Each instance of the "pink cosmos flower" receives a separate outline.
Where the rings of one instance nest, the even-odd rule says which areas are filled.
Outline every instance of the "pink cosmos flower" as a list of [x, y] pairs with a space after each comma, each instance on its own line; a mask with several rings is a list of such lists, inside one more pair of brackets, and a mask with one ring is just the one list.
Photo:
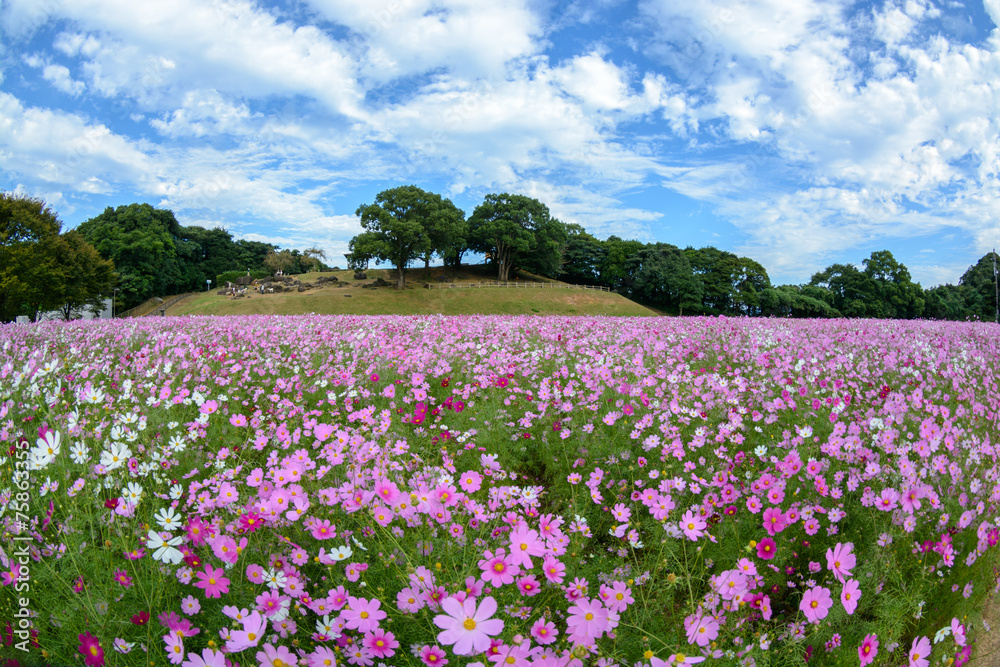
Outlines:
[[554, 557], [548, 556], [543, 563], [543, 573], [548, 581], [556, 584], [560, 584], [564, 581], [565, 571], [565, 565]]
[[931, 651], [931, 643], [929, 637], [923, 636], [914, 639], [909, 652], [909, 662], [908, 667], [928, 667], [929, 663], [929, 658]]
[[497, 611], [497, 604], [493, 596], [485, 596], [477, 607], [475, 599], [468, 598], [462, 603], [450, 597], [442, 600], [441, 607], [445, 613], [434, 617], [434, 624], [443, 630], [436, 638], [444, 645], [454, 645], [452, 651], [458, 655], [471, 655], [484, 652], [490, 645], [490, 637], [498, 634], [503, 630], [504, 624], [502, 620], [489, 618]]
[[206, 647], [200, 656], [193, 653], [188, 654], [187, 659], [183, 662], [182, 667], [226, 667], [225, 654]]
[[696, 644], [701, 647], [705, 647], [717, 638], [719, 629], [719, 623], [712, 615], [702, 615], [700, 614], [689, 616], [685, 619], [685, 627], [689, 644]]
[[695, 541], [704, 534], [704, 530], [708, 524], [690, 510], [683, 514], [679, 523], [679, 527], [690, 540]]
[[782, 532], [787, 527], [788, 523], [786, 517], [780, 508], [769, 508], [763, 511], [763, 527], [772, 538], [775, 534]]
[[256, 652], [256, 658], [260, 663], [259, 667], [293, 667], [298, 665], [298, 658], [285, 647], [283, 646], [275, 648], [270, 644], [265, 644], [262, 651]]
[[758, 557], [765, 560], [769, 560], [774, 558], [776, 554], [776, 544], [774, 540], [769, 537], [768, 538], [764, 538], [758, 543], [756, 548]]
[[386, 612], [380, 610], [381, 602], [377, 597], [370, 600], [349, 596], [348, 601], [348, 606], [343, 610], [341, 615], [346, 627], [361, 633], [372, 631], [379, 627], [379, 622], [387, 617]]
[[599, 639], [608, 627], [608, 611], [599, 600], [583, 597], [568, 608], [567, 629], [570, 634], [592, 639]]
[[306, 656], [306, 663], [307, 667], [335, 667], [339, 664], [336, 655], [332, 649], [324, 646], [318, 646], [313, 653]]
[[628, 607], [635, 601], [632, 595], [631, 590], [625, 582], [619, 581], [614, 581], [610, 593], [605, 601], [606, 606], [612, 611], [620, 613], [626, 611]]
[[516, 582], [519, 592], [526, 597], [532, 597], [540, 593], [540, 584], [534, 576], [519, 577]]
[[862, 595], [859, 584], [854, 578], [846, 581], [842, 590], [841, 596], [841, 600], [846, 612], [851, 616], [854, 612]]
[[444, 651], [440, 647], [425, 645], [419, 649], [418, 656], [428, 667], [436, 667], [447, 664], [449, 662]]
[[242, 630], [232, 631], [226, 641], [226, 649], [230, 652], [239, 652], [251, 647], [257, 646], [263, 637], [267, 627], [267, 620], [259, 612], [254, 611], [242, 621]]
[[537, 531], [529, 529], [525, 526], [519, 526], [510, 535], [510, 559], [513, 564], [526, 569], [532, 569], [533, 565], [530, 556], [540, 557], [545, 555], [546, 551]]
[[853, 543], [842, 544], [838, 542], [833, 549], [828, 549], [826, 555], [828, 568], [841, 583], [845, 582], [845, 577], [853, 576], [851, 571], [856, 565], [856, 558], [852, 551], [853, 547]]
[[830, 609], [833, 605], [833, 601], [829, 589], [822, 587], [814, 587], [807, 590], [800, 602], [800, 609], [804, 614], [809, 623], [817, 624], [828, 615]]
[[399, 647], [399, 643], [395, 638], [394, 634], [380, 628], [370, 633], [365, 633], [363, 641], [364, 646], [377, 658], [384, 658], [394, 656], [395, 650]]
[[675, 667], [676, 665], [693, 664], [704, 662], [706, 658], [699, 656], [688, 656], [679, 653], [677, 654], [671, 654], [666, 661], [653, 656], [650, 660], [651, 667]]
[[537, 643], [543, 645], [547, 645], [555, 642], [558, 634], [555, 624], [542, 618], [534, 623], [531, 628], [530, 633]]
[[870, 634], [865, 637], [861, 646], [858, 647], [858, 654], [860, 661], [860, 667], [865, 667], [873, 662], [878, 653], [879, 642], [876, 635]]
[[175, 632], [171, 632], [167, 635], [164, 635], [163, 638], [168, 659], [172, 664], [180, 664], [184, 659], [185, 652], [182, 637]]
[[214, 569], [211, 565], [206, 564], [204, 572], [197, 572], [195, 576], [199, 579], [195, 584], [195, 586], [204, 590], [207, 598], [219, 598], [224, 593], [228, 593], [230, 580], [224, 576], [224, 571], [222, 568]]
[[485, 558], [477, 562], [483, 573], [483, 580], [495, 587], [513, 583], [515, 577], [520, 571], [520, 567], [514, 564], [512, 557], [508, 556], [503, 548], [498, 548], [495, 553], [488, 550], [484, 554]]

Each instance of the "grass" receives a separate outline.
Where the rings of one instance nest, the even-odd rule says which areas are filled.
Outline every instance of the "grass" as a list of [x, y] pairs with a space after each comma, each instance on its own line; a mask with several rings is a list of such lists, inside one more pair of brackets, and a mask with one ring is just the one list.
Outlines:
[[[309, 313], [374, 315], [389, 314], [436, 314], [455, 315], [478, 314], [599, 315], [614, 316], [653, 316], [657, 313], [618, 294], [593, 290], [546, 288], [525, 289], [494, 287], [440, 289], [439, 276], [446, 275], [452, 278], [452, 284], [476, 283], [495, 279], [495, 274], [486, 266], [464, 266], [458, 270], [436, 267], [407, 270], [407, 288], [401, 292], [391, 288], [362, 289], [361, 285], [369, 283], [379, 277], [394, 284], [394, 272], [387, 270], [369, 270], [367, 280], [355, 282], [352, 270], [305, 274], [295, 277], [304, 282], [313, 282], [320, 276], [336, 276], [339, 282], [332, 286], [316, 287], [308, 291], [259, 295], [238, 299], [218, 295], [216, 290], [188, 298], [168, 309], [167, 315], [236, 315], [259, 314], [289, 315]], [[557, 283], [521, 272], [518, 283]], [[432, 289], [424, 289], [423, 282], [431, 282]]]

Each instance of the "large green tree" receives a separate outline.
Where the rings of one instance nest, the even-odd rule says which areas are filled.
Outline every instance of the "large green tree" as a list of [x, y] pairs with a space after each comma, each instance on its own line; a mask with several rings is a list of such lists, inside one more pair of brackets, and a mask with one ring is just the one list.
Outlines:
[[552, 219], [548, 207], [537, 200], [526, 196], [502, 193], [487, 195], [469, 219], [470, 248], [488, 255], [498, 268], [498, 280], [507, 281], [513, 267], [519, 266], [528, 270], [535, 270], [545, 275], [556, 275], [561, 265], [561, 251], [566, 238], [563, 224]]
[[105, 297], [111, 294], [116, 279], [113, 263], [101, 258], [95, 249], [75, 229], [60, 235], [62, 225], [55, 213], [37, 198], [4, 193], [0, 197], [0, 321], [11, 321], [19, 315], [26, 315], [35, 322], [43, 311], [59, 310], [67, 320], [86, 308], [99, 312]]
[[565, 249], [563, 253], [563, 262], [559, 279], [574, 284], [596, 285], [601, 284], [599, 269], [607, 252], [603, 243], [585, 231], [582, 226], [575, 224], [568, 224], [566, 228], [567, 238]]
[[102, 258], [94, 247], [76, 230], [70, 230], [62, 235], [57, 246], [57, 267], [51, 278], [62, 283], [62, 287], [58, 308], [64, 320], [69, 320], [86, 310], [96, 314], [103, 310], [105, 298], [111, 296], [116, 280], [113, 262]]
[[996, 317], [997, 298], [994, 271], [994, 258], [998, 267], [1000, 267], [1000, 259], [992, 252], [986, 254], [974, 265], [970, 266], [960, 279], [959, 286], [967, 287], [970, 291], [968, 297], [968, 317], [974, 318], [984, 321], [994, 321]]
[[625, 268], [629, 277], [629, 294], [634, 298], [682, 315], [685, 308], [696, 308], [702, 302], [703, 288], [701, 278], [696, 275], [685, 252], [670, 244], [657, 243], [645, 246], [626, 260]]
[[879, 317], [898, 319], [912, 319], [921, 316], [925, 303], [923, 290], [920, 285], [912, 282], [910, 274], [906, 266], [898, 262], [888, 250], [873, 252], [869, 258], [863, 261], [865, 275], [872, 279], [875, 283], [880, 312]]
[[60, 240], [61, 223], [54, 212], [40, 199], [9, 193], [0, 193], [0, 321], [11, 322], [19, 315], [29, 315], [33, 321], [40, 311], [56, 307], [63, 285], [58, 275], [58, 252]]
[[616, 236], [612, 235], [603, 243], [604, 251], [598, 266], [598, 273], [602, 284], [607, 286], [614, 290], [621, 290], [626, 289], [630, 278], [626, 265], [628, 259], [645, 246], [642, 242], [635, 240], [624, 240]]
[[161, 296], [174, 292], [180, 284], [186, 289], [188, 280], [177, 260], [177, 247], [173, 239], [181, 236], [181, 228], [171, 211], [159, 209], [145, 203], [105, 209], [103, 213], [80, 224], [77, 228], [87, 241], [95, 247], [102, 257], [112, 260], [118, 272], [123, 310], [134, 306], [154, 296]]
[[363, 229], [360, 240], [352, 242], [352, 253], [392, 264], [396, 271], [397, 289], [405, 288], [405, 271], [410, 262], [423, 258], [436, 250], [435, 243], [454, 238], [457, 221], [456, 210], [451, 202], [410, 184], [383, 191], [376, 196], [374, 203], [360, 206], [356, 212]]

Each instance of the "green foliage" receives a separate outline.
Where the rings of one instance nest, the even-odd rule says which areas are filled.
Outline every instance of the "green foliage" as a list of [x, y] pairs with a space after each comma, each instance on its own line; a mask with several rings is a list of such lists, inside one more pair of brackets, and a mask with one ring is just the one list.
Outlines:
[[64, 319], [69, 319], [83, 308], [99, 309], [103, 304], [103, 298], [111, 293], [115, 280], [113, 264], [100, 258], [95, 249], [75, 230], [60, 235], [61, 223], [56, 216], [40, 199], [2, 193], [0, 197], [0, 322], [10, 321], [19, 315], [27, 315], [34, 321], [42, 311], [61, 309]]
[[682, 314], [685, 307], [690, 309], [701, 303], [704, 288], [701, 279], [693, 273], [691, 264], [686, 254], [674, 245], [659, 243], [654, 245], [644, 247], [629, 258], [625, 263], [625, 269], [631, 278], [629, 289], [630, 295], [655, 305]]
[[613, 235], [604, 242], [604, 252], [598, 267], [601, 283], [615, 290], [624, 288], [628, 282], [629, 274], [625, 265], [628, 259], [642, 248], [644, 244], [635, 240], [623, 240]]
[[[112, 260], [119, 274], [120, 297], [123, 311], [155, 296], [202, 290], [208, 279], [216, 280], [220, 274], [230, 271], [262, 270], [268, 254], [278, 250], [273, 244], [242, 240], [234, 242], [229, 232], [219, 228], [207, 229], [197, 226], [186, 227], [179, 224], [172, 212], [143, 203], [104, 209], [103, 213], [79, 225], [78, 232], [96, 248], [101, 257]], [[293, 266], [298, 266], [298, 251], [294, 251]]]
[[550, 276], [558, 273], [562, 260], [561, 250], [566, 238], [565, 227], [551, 218], [548, 208], [538, 200], [521, 195], [501, 194], [488, 194], [469, 219], [470, 248], [488, 255], [498, 269], [498, 281], [508, 281], [512, 266]]
[[574, 284], [598, 285], [602, 284], [599, 268], [607, 253], [605, 246], [602, 242], [585, 231], [580, 225], [566, 224], [567, 236], [566, 245], [563, 254], [563, 265], [558, 279]]
[[959, 281], [959, 285], [968, 288], [969, 292], [966, 299], [967, 309], [966, 317], [975, 318], [984, 321], [990, 321], [996, 318], [997, 297], [994, 270], [994, 261], [1000, 267], [1000, 257], [992, 252], [985, 255], [965, 272]]
[[375, 203], [360, 206], [356, 212], [365, 231], [353, 239], [350, 244], [352, 256], [349, 263], [355, 268], [372, 259], [390, 262], [396, 269], [397, 289], [405, 288], [405, 270], [410, 262], [429, 256], [436, 251], [444, 257], [460, 261], [464, 236], [462, 213], [448, 200], [411, 185], [383, 191], [376, 196]]

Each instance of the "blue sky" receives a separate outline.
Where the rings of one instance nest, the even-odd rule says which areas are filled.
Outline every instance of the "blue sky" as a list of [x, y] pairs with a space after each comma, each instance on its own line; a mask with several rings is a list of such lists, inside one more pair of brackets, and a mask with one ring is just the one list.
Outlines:
[[258, 3], [241, 0], [5, 0], [0, 7], [0, 188], [44, 197], [70, 228], [109, 207], [141, 201], [173, 210], [182, 224], [225, 227], [236, 236], [301, 248], [319, 244], [336, 265], [360, 228], [353, 212], [385, 188], [411, 184], [445, 195], [470, 214], [486, 193], [507, 191], [538, 197], [561, 220], [580, 224], [593, 234], [725, 249], [761, 261], [775, 283], [800, 283], [833, 262], [860, 264], [874, 250], [889, 249], [925, 287], [957, 280], [966, 268], [1000, 242], [1000, 2], [756, 0], [672, 0], [564, 2], [461, 0], [311, 0]]

